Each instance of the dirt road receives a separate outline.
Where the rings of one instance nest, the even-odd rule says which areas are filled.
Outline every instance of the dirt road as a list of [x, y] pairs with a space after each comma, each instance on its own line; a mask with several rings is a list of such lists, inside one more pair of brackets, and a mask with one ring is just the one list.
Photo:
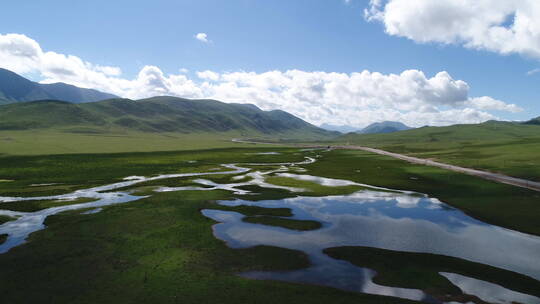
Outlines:
[[[349, 145], [344, 146], [331, 146], [331, 148], [336, 149], [361, 150], [382, 155], [388, 156], [417, 164], [420, 164], [437, 167], [474, 176], [493, 181], [529, 189], [540, 192], [540, 182], [537, 182], [509, 176], [502, 174], [462, 167], [420, 158], [413, 157], [378, 149], [361, 146]], [[234, 142], [257, 144], [276, 144], [278, 143], [270, 143], [250, 141], [245, 141], [238, 139], [233, 139]], [[316, 146], [300, 145], [305, 148], [325, 148], [328, 146]], [[286, 144], [278, 144], [280, 145], [288, 145]]]
[[471, 175], [494, 181], [537, 191], [540, 191], [540, 183], [538, 182], [513, 177], [497, 173], [490, 172], [462, 167], [434, 161], [426, 159], [418, 158], [390, 152], [378, 149], [360, 146], [334, 146], [332, 148], [357, 150], [361, 150], [388, 156], [407, 161], [413, 163], [427, 165], [437, 167]]

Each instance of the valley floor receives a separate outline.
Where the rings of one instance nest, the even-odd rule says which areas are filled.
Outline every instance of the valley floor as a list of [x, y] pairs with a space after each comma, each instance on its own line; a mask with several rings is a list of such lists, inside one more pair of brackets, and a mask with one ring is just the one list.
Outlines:
[[[484, 125], [477, 127], [473, 126], [469, 127], [452, 126], [447, 128], [458, 129], [462, 133], [455, 134], [449, 131], [439, 130], [435, 128], [429, 128], [385, 134], [379, 134], [346, 136], [332, 144], [337, 145], [352, 145], [365, 146], [424, 159], [428, 159], [462, 167], [483, 170], [529, 180], [540, 182], [540, 126], [520, 126], [515, 130], [511, 129], [505, 133], [506, 137], [497, 133], [497, 128]], [[477, 134], [479, 128], [488, 128], [488, 132]]]
[[[278, 227], [300, 233], [315, 231], [325, 224], [315, 220], [291, 218], [291, 209], [254, 206], [220, 206], [216, 201], [245, 199], [260, 202], [293, 198], [299, 195], [286, 189], [306, 189], [302, 196], [315, 197], [350, 194], [365, 188], [359, 184], [423, 193], [446, 203], [481, 221], [534, 235], [540, 235], [540, 225], [536, 215], [540, 213], [540, 193], [437, 168], [414, 164], [362, 151], [337, 150], [324, 152], [294, 148], [272, 147], [259, 148], [248, 144], [238, 148], [142, 153], [43, 155], [35, 156], [5, 156], [0, 159], [0, 197], [42, 197], [55, 196], [123, 181], [127, 177], [150, 177], [167, 174], [216, 172], [204, 178], [212, 182], [199, 181], [194, 177], [146, 181], [120, 190], [145, 197], [122, 204], [106, 206], [91, 215], [82, 209], [58, 213], [45, 219], [45, 229], [32, 233], [27, 242], [0, 255], [0, 292], [7, 303], [273, 303], [408, 303], [412, 301], [392, 297], [350, 292], [332, 288], [267, 280], [253, 280], [237, 276], [240, 271], [292, 271], [306, 268], [313, 262], [304, 252], [272, 246], [259, 246], [234, 249], [215, 237], [212, 227], [216, 222], [201, 214], [201, 210], [219, 210], [241, 214], [246, 224]], [[419, 289], [438, 297], [445, 293], [454, 293], [453, 300], [464, 299], [484, 303], [470, 295], [461, 295], [461, 291], [436, 273], [444, 270], [474, 276], [480, 273], [492, 273], [488, 276], [477, 277], [520, 292], [540, 297], [538, 281], [526, 276], [475, 263], [449, 259], [438, 255], [413, 257], [401, 253], [359, 247], [355, 248], [332, 248], [326, 253], [336, 258], [362, 264], [349, 256], [349, 251], [368, 256], [386, 256], [394, 261], [415, 258], [416, 269], [403, 268], [395, 273], [375, 258], [362, 265], [381, 272], [383, 276], [374, 278], [379, 284], [394, 286], [407, 282], [405, 287]], [[196, 191], [216, 184], [249, 183], [250, 177], [220, 174], [221, 164], [246, 164], [302, 162], [308, 157], [316, 161], [293, 167], [297, 174], [351, 181], [358, 184], [331, 186], [271, 173], [264, 180], [277, 188], [262, 188], [258, 183], [242, 186], [234, 191], [223, 189]], [[5, 201], [0, 203], [0, 209], [16, 212], [37, 212], [62, 205], [83, 204], [87, 201]], [[257, 166], [257, 170], [272, 172], [280, 169], [280, 165]], [[6, 217], [0, 223], [0, 228], [17, 219]], [[9, 237], [0, 232], [0, 243], [9, 242]], [[260, 194], [254, 196], [246, 195], [241, 191], [253, 191]], [[155, 192], [159, 187], [172, 190], [168, 192]], [[180, 186], [183, 191], [173, 191]]]
[[236, 132], [212, 134], [208, 133], [156, 133], [134, 132], [119, 132], [93, 133], [86, 130], [80, 130], [80, 133], [70, 132], [64, 132], [57, 130], [25, 130], [23, 131], [0, 131], [0, 156], [27, 155], [77, 154], [84, 153], [99, 153], [146, 152], [165, 151], [196, 150], [214, 148], [241, 147], [248, 147], [253, 145], [246, 144], [232, 143], [231, 139], [241, 135]]

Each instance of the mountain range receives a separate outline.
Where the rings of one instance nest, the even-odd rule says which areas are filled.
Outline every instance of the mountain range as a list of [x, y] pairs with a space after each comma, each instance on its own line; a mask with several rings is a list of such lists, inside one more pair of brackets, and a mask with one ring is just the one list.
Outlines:
[[450, 146], [457, 145], [468, 146], [485, 141], [509, 141], [524, 142], [529, 138], [540, 138], [540, 130], [537, 125], [540, 124], [540, 119], [538, 118], [527, 122], [516, 122], [498, 121], [492, 120], [477, 124], [461, 124], [439, 127], [431, 127], [427, 126], [403, 131], [398, 133], [376, 134], [357, 134], [351, 133], [341, 136], [338, 140], [346, 142], [357, 143], [388, 148], [390, 146], [402, 147], [404, 145], [419, 145], [418, 151], [423, 151], [427, 146], [444, 145]]
[[240, 134], [278, 136], [315, 139], [336, 136], [340, 133], [324, 130], [310, 124], [295, 116], [281, 110], [263, 111], [254, 105], [225, 103], [214, 100], [193, 100], [164, 96], [138, 100], [123, 99], [114, 95], [90, 89], [81, 88], [63, 83], [45, 84], [34, 82], [6, 69], [0, 69], [0, 106], [0, 130], [36, 130], [40, 129], [55, 130], [65, 132], [90, 133], [125, 132], [131, 131], [155, 133], [197, 133], [206, 132], [210, 133], [236, 131]]
[[340, 133], [320, 129], [282, 110], [264, 111], [253, 105], [247, 104], [230, 104], [212, 100], [193, 100], [174, 97], [163, 96], [140, 100], [118, 99], [112, 99], [94, 102], [75, 104], [63, 101], [46, 100], [8, 104], [0, 107], [0, 130], [20, 130], [53, 129], [65, 132], [84, 133], [96, 133], [129, 131], [162, 133], [167, 132], [185, 133], [237, 131], [246, 136], [259, 134], [287, 136], [293, 138], [304, 138], [315, 139], [335, 136]]
[[334, 125], [326, 123], [324, 123], [320, 125], [320, 129], [321, 128], [332, 131], [337, 131], [345, 134], [346, 133], [355, 132], [359, 129], [358, 128], [350, 126], [344, 125]]
[[91, 89], [86, 89], [63, 83], [43, 84], [31, 81], [11, 71], [0, 68], [0, 104], [6, 104], [18, 102], [40, 100], [58, 100], [67, 101], [75, 103], [90, 102], [119, 97], [117, 96]]
[[347, 133], [371, 134], [382, 133], [389, 133], [406, 130], [413, 129], [400, 122], [388, 121], [383, 122], [373, 123], [364, 128], [360, 130], [355, 127], [344, 125], [334, 125], [323, 123], [320, 127], [327, 130], [336, 131], [346, 134]]
[[[338, 136], [339, 132], [326, 130], [310, 124], [295, 116], [280, 110], [264, 111], [252, 104], [235, 104], [206, 99], [196, 100], [165, 96], [137, 100], [123, 99], [114, 95], [90, 89], [81, 88], [63, 83], [45, 84], [34, 82], [8, 70], [0, 69], [0, 106], [0, 127], [0, 131], [12, 130], [54, 130], [63, 132], [100, 134], [114, 132], [127, 132], [131, 131], [151, 133], [216, 133], [233, 131], [242, 136], [257, 136], [278, 137], [303, 140], [326, 139]], [[355, 133], [367, 134], [390, 133], [412, 129], [400, 122], [386, 121], [372, 124]], [[356, 129], [348, 126], [335, 126], [323, 124], [324, 128], [347, 132]], [[540, 116], [522, 124], [540, 125]], [[421, 128], [416, 133], [425, 135], [424, 130], [432, 130]], [[513, 125], [502, 123], [495, 126], [508, 126]], [[480, 124], [477, 129], [483, 128], [487, 124]]]

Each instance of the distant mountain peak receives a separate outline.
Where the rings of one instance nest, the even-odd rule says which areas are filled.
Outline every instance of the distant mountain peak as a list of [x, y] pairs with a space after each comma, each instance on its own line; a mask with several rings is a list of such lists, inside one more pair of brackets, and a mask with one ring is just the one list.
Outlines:
[[326, 123], [324, 123], [320, 125], [320, 129], [321, 128], [332, 131], [337, 131], [342, 133], [346, 133], [355, 132], [359, 130], [357, 129], [359, 128], [346, 125], [334, 125]]
[[390, 133], [412, 129], [412, 128], [400, 122], [392, 121], [382, 121], [384, 122], [379, 122], [373, 123], [369, 125], [360, 131], [358, 132], [363, 134], [386, 133]]
[[43, 84], [31, 81], [7, 69], [0, 68], [0, 104], [39, 100], [61, 100], [76, 103], [90, 102], [114, 98], [119, 98], [116, 95], [105, 93], [92, 89], [81, 88], [61, 82], [48, 84]]

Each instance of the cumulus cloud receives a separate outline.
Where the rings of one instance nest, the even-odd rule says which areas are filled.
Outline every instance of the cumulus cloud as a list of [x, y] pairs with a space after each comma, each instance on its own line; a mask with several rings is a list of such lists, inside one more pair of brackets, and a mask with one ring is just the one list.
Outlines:
[[488, 97], [469, 98], [469, 85], [461, 80], [455, 80], [446, 72], [441, 72], [430, 78], [420, 71], [408, 70], [398, 74], [384, 74], [366, 71], [348, 74], [344, 73], [309, 72], [295, 70], [283, 71], [273, 71], [262, 73], [237, 72], [220, 74], [215, 83], [205, 83], [205, 94], [212, 97], [230, 101], [243, 102], [247, 101], [252, 102], [264, 109], [282, 108], [311, 122], [361, 126], [372, 122], [384, 120], [398, 120], [414, 126], [426, 125], [444, 125], [456, 123], [474, 123], [496, 118], [487, 111], [517, 112], [523, 110], [517, 106]]
[[207, 34], [205, 33], [199, 33], [194, 36], [197, 40], [198, 40], [205, 43], [209, 43], [211, 41], [208, 38]]
[[252, 103], [265, 110], [282, 109], [318, 125], [325, 123], [361, 127], [373, 122], [385, 120], [397, 120], [412, 126], [433, 125], [447, 125], [457, 123], [475, 123], [497, 118], [491, 111], [517, 112], [523, 110], [516, 105], [506, 103], [488, 96], [478, 97], [469, 96], [470, 87], [465, 81], [453, 79], [451, 75], [444, 71], [430, 77], [417, 70], [406, 70], [399, 74], [383, 74], [376, 72], [365, 71], [354, 73], [309, 72], [300, 70], [272, 71], [261, 73], [239, 71], [222, 73], [208, 70], [196, 72], [193, 80], [181, 70], [176, 74], [165, 74], [157, 66], [144, 66], [133, 79], [124, 78], [119, 68], [92, 64], [76, 56], [43, 51], [37, 42], [23, 35], [9, 34], [0, 36], [0, 66], [22, 74], [32, 73], [41, 75], [45, 83], [64, 82], [87, 88], [92, 88], [129, 98], [136, 99], [160, 95], [169, 95], [190, 98], [212, 98], [228, 102]]
[[219, 74], [212, 71], [207, 70], [202, 72], [197, 72], [197, 76], [201, 79], [213, 81], [215, 81], [219, 80]]
[[420, 43], [433, 42], [447, 44], [459, 44], [472, 49], [480, 49], [505, 54], [518, 54], [540, 58], [540, 0], [513, 0], [509, 1], [493, 0], [391, 0], [370, 0], [369, 6], [364, 11], [365, 18], [370, 21], [378, 21], [384, 24], [386, 32], [391, 35], [405, 37]]
[[488, 96], [482, 96], [484, 97], [469, 98], [465, 105], [472, 107], [483, 110], [493, 110], [509, 112], [515, 113], [523, 111], [522, 108], [514, 104], [508, 104], [502, 101], [494, 99]]

